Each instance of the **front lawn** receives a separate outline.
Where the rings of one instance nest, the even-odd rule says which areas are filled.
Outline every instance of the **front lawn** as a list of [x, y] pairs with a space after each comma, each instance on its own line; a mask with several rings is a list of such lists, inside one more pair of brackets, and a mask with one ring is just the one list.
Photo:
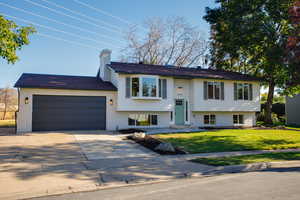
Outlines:
[[284, 128], [295, 130], [300, 131], [300, 127], [292, 126], [287, 126]]
[[251, 150], [266, 150], [279, 149], [300, 148], [300, 132], [292, 130], [283, 130], [263, 129], [259, 130], [251, 129], [226, 129], [222, 130], [215, 130], [203, 132], [189, 133], [163, 134], [152, 136], [164, 141], [172, 143], [173, 145], [183, 149], [190, 153], [197, 153], [220, 152], [236, 151]]
[[14, 127], [15, 125], [15, 120], [0, 120], [0, 127]]
[[300, 160], [300, 152], [285, 152], [283, 153], [269, 153], [252, 155], [236, 156], [225, 157], [213, 158], [198, 158], [190, 161], [194, 162], [215, 166], [240, 165], [243, 164], [266, 162], [285, 161], [290, 160]]

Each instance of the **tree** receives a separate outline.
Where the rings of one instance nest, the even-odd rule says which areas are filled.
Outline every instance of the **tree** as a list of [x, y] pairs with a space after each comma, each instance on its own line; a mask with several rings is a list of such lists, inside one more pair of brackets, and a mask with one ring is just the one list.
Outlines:
[[299, 59], [287, 59], [290, 52], [287, 48], [288, 39], [291, 35], [299, 37], [299, 27], [292, 23], [291, 17], [289, 12], [290, 8], [294, 6], [294, 0], [218, 0], [216, 1], [221, 6], [213, 9], [207, 8], [204, 19], [211, 24], [212, 31], [211, 38], [211, 44], [212, 64], [215, 68], [241, 72], [247, 74], [263, 77], [269, 89], [267, 98], [265, 122], [268, 124], [272, 123], [271, 113], [275, 87], [291, 92], [295, 92], [294, 88], [300, 83], [300, 80], [294, 79], [291, 84], [291, 77], [296, 77], [299, 69]]
[[200, 31], [188, 24], [184, 18], [178, 17], [177, 17], [164, 20], [159, 18], [147, 20], [146, 25], [148, 31], [144, 38], [139, 37], [136, 28], [131, 28], [126, 35], [126, 39], [129, 45], [123, 50], [123, 60], [133, 62], [149, 64], [169, 65], [173, 65], [181, 67], [189, 67], [193, 65], [199, 65], [204, 63], [205, 53], [207, 52], [208, 46], [207, 42], [202, 37]]
[[21, 49], [23, 45], [28, 45], [29, 43], [29, 35], [35, 32], [35, 31], [34, 27], [30, 26], [26, 27], [21, 27], [12, 21], [6, 19], [2, 16], [0, 14], [0, 56], [4, 59], [9, 63], [13, 64], [19, 59], [17, 55], [16, 56], [16, 51]]
[[3, 106], [3, 111], [2, 120], [5, 120], [7, 112], [11, 111], [15, 111], [15, 107], [17, 106], [17, 102], [18, 102], [16, 91], [14, 89], [6, 87], [6, 88], [0, 90], [0, 104], [4, 105]]

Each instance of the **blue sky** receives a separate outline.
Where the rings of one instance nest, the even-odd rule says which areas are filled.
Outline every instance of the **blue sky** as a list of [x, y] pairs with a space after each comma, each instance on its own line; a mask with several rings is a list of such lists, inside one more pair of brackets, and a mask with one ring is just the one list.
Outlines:
[[[120, 56], [118, 48], [123, 47], [125, 43], [123, 31], [128, 30], [128, 22], [139, 25], [141, 33], [143, 33], [143, 22], [147, 19], [153, 17], [159, 17], [182, 16], [186, 18], [188, 22], [202, 30], [205, 37], [209, 36], [209, 26], [202, 18], [205, 13], [205, 7], [215, 7], [214, 0], [108, 0], [79, 0], [79, 3], [74, 0], [0, 0], [0, 14], [8, 15], [7, 19], [11, 19], [21, 25], [25, 25], [29, 22], [38, 24], [47, 27], [42, 27], [35, 25], [38, 33], [52, 37], [56, 37], [73, 42], [70, 43], [43, 36], [36, 34], [31, 36], [31, 42], [29, 46], [25, 46], [18, 54], [20, 61], [13, 65], [9, 65], [2, 59], [0, 59], [0, 87], [8, 86], [12, 86], [21, 74], [25, 72], [30, 73], [36, 73], [95, 76], [99, 65], [99, 53], [101, 49], [108, 48], [113, 51], [112, 58], [116, 61]], [[54, 6], [51, 2], [64, 7], [88, 16], [88, 19]], [[46, 17], [60, 22], [65, 24], [56, 23], [30, 14], [28, 12]], [[81, 2], [85, 3], [97, 9], [102, 9], [97, 11], [79, 4]], [[63, 15], [53, 12], [53, 10], [65, 14]], [[112, 16], [106, 15], [100, 12], [104, 11]], [[66, 32], [64, 33], [55, 31], [55, 29]], [[45, 7], [40, 7], [35, 4], [39, 4]], [[75, 19], [64, 15], [76, 17]], [[20, 9], [27, 11], [27, 13], [21, 11]], [[25, 22], [20, 19], [27, 20]], [[46, 9], [45, 6], [51, 9]]]

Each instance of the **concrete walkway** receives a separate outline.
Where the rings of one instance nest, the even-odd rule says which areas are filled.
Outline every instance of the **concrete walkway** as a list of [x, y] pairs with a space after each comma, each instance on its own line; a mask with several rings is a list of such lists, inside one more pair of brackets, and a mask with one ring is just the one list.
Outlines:
[[179, 155], [169, 156], [167, 157], [171, 157], [183, 160], [189, 160], [197, 158], [214, 157], [221, 157], [234, 156], [249, 155], [262, 154], [267, 153], [286, 152], [300, 152], [300, 149], [279, 149], [277, 150], [262, 150], [246, 151], [242, 151], [224, 152], [204, 153], [192, 154]]

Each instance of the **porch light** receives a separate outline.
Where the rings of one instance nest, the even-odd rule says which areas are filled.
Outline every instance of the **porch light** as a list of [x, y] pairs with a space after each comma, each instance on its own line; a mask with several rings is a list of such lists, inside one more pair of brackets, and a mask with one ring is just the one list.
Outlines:
[[28, 104], [29, 102], [29, 97], [26, 97], [25, 100], [25, 104]]
[[109, 102], [110, 105], [113, 105], [113, 99], [110, 99]]

